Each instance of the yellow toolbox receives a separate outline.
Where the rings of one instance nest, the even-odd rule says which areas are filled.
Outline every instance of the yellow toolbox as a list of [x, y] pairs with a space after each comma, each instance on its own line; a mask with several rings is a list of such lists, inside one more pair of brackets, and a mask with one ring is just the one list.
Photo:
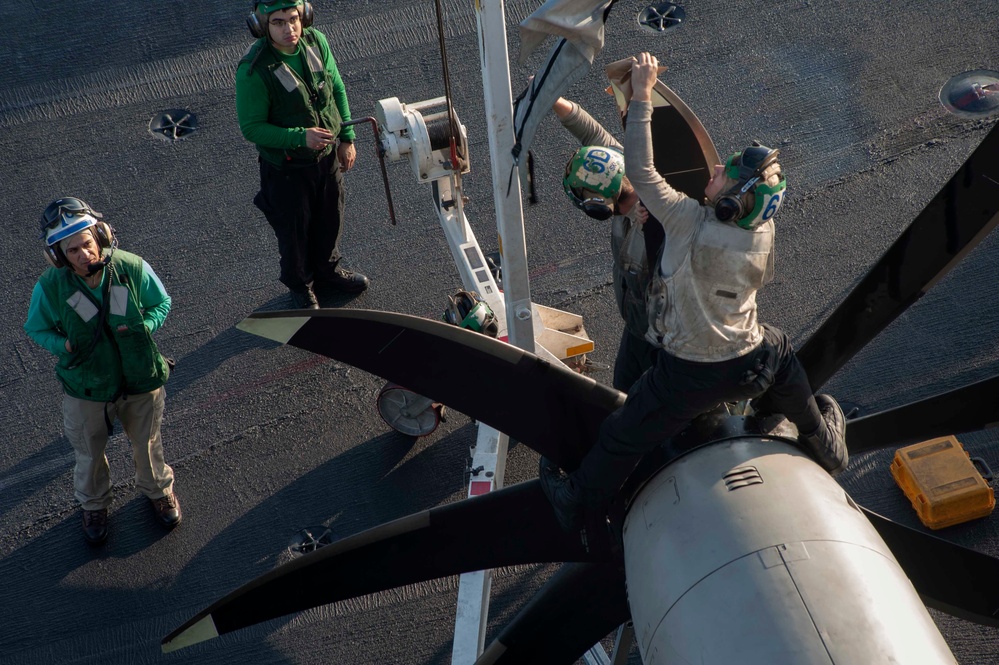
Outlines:
[[[960, 442], [953, 436], [946, 436], [911, 445], [897, 450], [890, 468], [896, 482], [910, 500], [922, 523], [932, 529], [938, 529], [989, 515], [995, 506], [995, 496], [993, 490], [977, 469]], [[987, 475], [991, 480], [991, 472], [987, 471]]]

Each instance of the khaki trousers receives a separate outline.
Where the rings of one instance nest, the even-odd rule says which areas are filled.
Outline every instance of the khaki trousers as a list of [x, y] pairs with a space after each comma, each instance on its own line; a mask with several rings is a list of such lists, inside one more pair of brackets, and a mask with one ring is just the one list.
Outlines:
[[110, 422], [120, 421], [132, 447], [136, 489], [151, 499], [161, 498], [172, 491], [174, 477], [172, 468], [165, 463], [160, 433], [166, 393], [163, 387], [150, 392], [134, 395], [125, 395], [112, 403], [83, 400], [63, 394], [64, 431], [75, 452], [74, 486], [76, 498], [84, 510], [100, 510], [108, 507], [112, 501], [110, 471], [105, 452], [108, 439], [105, 411]]

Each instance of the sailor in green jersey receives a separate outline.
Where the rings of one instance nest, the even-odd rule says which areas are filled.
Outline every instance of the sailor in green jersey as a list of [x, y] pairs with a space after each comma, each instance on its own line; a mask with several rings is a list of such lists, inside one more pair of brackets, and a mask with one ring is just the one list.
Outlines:
[[257, 145], [260, 165], [260, 189], [253, 202], [264, 213], [277, 238], [280, 257], [280, 281], [289, 288], [296, 308], [319, 308], [312, 286], [316, 281], [343, 292], [358, 293], [368, 288], [366, 276], [342, 268], [339, 244], [345, 203], [343, 173], [353, 166], [356, 156], [353, 127], [342, 126], [351, 119], [346, 91], [325, 36], [312, 26], [312, 4], [300, 0], [275, 0], [257, 3], [246, 21], [256, 40], [240, 60], [235, 79], [237, 116], [243, 137]]
[[29, 337], [58, 358], [56, 373], [64, 392], [62, 406], [65, 435], [75, 451], [74, 493], [82, 508], [85, 540], [94, 545], [104, 542], [108, 533], [108, 507], [112, 499], [110, 472], [105, 450], [115, 420], [120, 421], [133, 449], [136, 488], [150, 499], [160, 524], [171, 529], [181, 521], [181, 509], [173, 491], [174, 473], [165, 461], [160, 433], [169, 367], [152, 338], [170, 311], [171, 301], [154, 271], [141, 257], [118, 249], [113, 231], [89, 205], [73, 196], [54, 200], [42, 213], [41, 224], [49, 266], [34, 287], [24, 328]]

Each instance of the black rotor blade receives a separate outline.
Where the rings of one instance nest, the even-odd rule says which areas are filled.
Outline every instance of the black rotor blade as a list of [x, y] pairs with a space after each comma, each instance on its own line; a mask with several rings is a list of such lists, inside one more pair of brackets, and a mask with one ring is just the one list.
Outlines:
[[999, 414], [994, 407], [999, 393], [999, 375], [970, 385], [889, 410], [847, 421], [847, 440], [850, 453], [855, 454], [883, 448], [901, 446], [943, 436], [983, 430], [999, 425]]
[[925, 293], [985, 237], [999, 221], [999, 124], [996, 124], [972, 154], [833, 313], [797, 353], [807, 372], [813, 389], [817, 390], [872, 339]]
[[999, 559], [972, 550], [931, 535], [899, 524], [863, 508], [865, 513], [889, 547], [924, 602], [927, 606], [966, 620], [985, 625], [999, 627]]
[[624, 572], [618, 563], [568, 563], [561, 567], [490, 645], [475, 662], [476, 665], [573, 665], [586, 651], [618, 626], [630, 620]]
[[595, 441], [599, 423], [624, 400], [625, 394], [513, 346], [456, 326], [402, 314], [364, 310], [301, 310], [295, 311], [254, 313], [237, 325], [239, 329], [341, 361], [386, 379], [465, 414], [520, 441], [566, 469], [573, 470]]
[[511, 565], [560, 561], [598, 561], [611, 559], [609, 541], [605, 534], [588, 534], [585, 547], [578, 533], [565, 533], [559, 526], [537, 479], [396, 520], [331, 544], [280, 567], [244, 585], [193, 617], [161, 640], [164, 653], [287, 614], [383, 590], [455, 574]]

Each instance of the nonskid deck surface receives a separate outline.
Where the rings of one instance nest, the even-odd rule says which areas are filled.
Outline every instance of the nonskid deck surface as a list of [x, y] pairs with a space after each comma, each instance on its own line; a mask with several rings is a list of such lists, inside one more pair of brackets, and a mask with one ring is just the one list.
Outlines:
[[[277, 242], [252, 200], [259, 181], [254, 150], [236, 127], [232, 80], [236, 62], [249, 43], [243, 6], [198, 1], [175, 10], [113, 0], [96, 7], [73, 3], [3, 12], [8, 44], [0, 53], [0, 151], [7, 166], [0, 190], [6, 209], [1, 282], [9, 315], [0, 329], [0, 573], [9, 602], [0, 604], [0, 661], [25, 664], [130, 662], [269, 663], [448, 663], [458, 579], [444, 578], [279, 619], [172, 655], [160, 656], [160, 638], [225, 594], [300, 554], [303, 529], [330, 528], [334, 540], [465, 497], [465, 458], [475, 438], [475, 424], [456, 411], [429, 437], [413, 441], [386, 428], [374, 405], [382, 380], [340, 363], [262, 340], [234, 329], [249, 312], [292, 307], [277, 277]], [[759, 293], [761, 316], [802, 344], [989, 132], [994, 121], [954, 116], [941, 106], [937, 94], [951, 76], [973, 69], [999, 69], [994, 33], [999, 7], [985, 0], [952, 4], [945, 13], [859, 2], [783, 4], [743, 1], [716, 7], [688, 6], [686, 24], [658, 39], [636, 26], [641, 4], [618, 3], [609, 20], [607, 44], [586, 81], [568, 92], [611, 130], [620, 127], [601, 72], [605, 63], [650, 49], [670, 68], [661, 77], [697, 114], [724, 155], [755, 139], [780, 149], [790, 192], [777, 222], [777, 279]], [[36, 219], [50, 199], [75, 195], [93, 204], [118, 231], [122, 245], [151, 263], [173, 298], [173, 311], [155, 338], [178, 365], [169, 382], [163, 437], [184, 510], [184, 525], [166, 535], [132, 485], [131, 451], [120, 431], [107, 448], [115, 489], [109, 542], [99, 551], [85, 546], [71, 489], [72, 453], [64, 437], [53, 360], [20, 329], [34, 280], [43, 268]], [[881, 411], [999, 374], [999, 351], [993, 342], [999, 311], [990, 286], [999, 266], [999, 242], [993, 234], [823, 387], [864, 412]], [[399, 225], [389, 225], [371, 135], [359, 128], [357, 167], [347, 175], [348, 213], [342, 248], [347, 265], [372, 277], [371, 289], [353, 300], [320, 291], [323, 306], [385, 310], [438, 319], [458, 280], [427, 192], [403, 166], [389, 166]], [[592, 379], [609, 384], [621, 328], [610, 284], [609, 227], [578, 214], [561, 193], [561, 174], [574, 142], [552, 117], [543, 122], [533, 145], [539, 204], [524, 207], [533, 300], [582, 315], [595, 346]], [[435, 23], [424, 2], [315, 2], [317, 25], [329, 37], [356, 116], [369, 115], [377, 99], [423, 100], [443, 94]], [[497, 249], [474, 14], [469, 3], [444, 2], [450, 71], [458, 111], [469, 132], [472, 168], [465, 180], [469, 218], [486, 252]], [[855, 456], [841, 482], [858, 504], [913, 527], [919, 520], [889, 476], [890, 450]], [[519, 566], [498, 571], [493, 586], [488, 642], [552, 574], [552, 566]], [[998, 647], [995, 630], [933, 613], [960, 663], [989, 663]], [[936, 534], [989, 554], [999, 554], [999, 530], [993, 517]], [[193, 112], [198, 129], [176, 142], [150, 134], [150, 121], [170, 109]], [[537, 455], [522, 444], [509, 452], [506, 485], [535, 477]], [[993, 431], [960, 437], [968, 450], [998, 467]], [[511, 26], [535, 9], [536, 1], [514, 0], [505, 5]], [[512, 69], [515, 91], [534, 72], [541, 54]], [[516, 30], [511, 28], [511, 58], [517, 54]]]

